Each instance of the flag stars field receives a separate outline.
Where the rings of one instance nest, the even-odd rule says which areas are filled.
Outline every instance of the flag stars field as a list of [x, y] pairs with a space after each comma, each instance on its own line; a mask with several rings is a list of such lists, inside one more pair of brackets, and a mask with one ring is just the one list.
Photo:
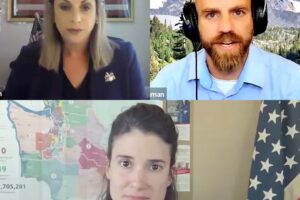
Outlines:
[[293, 106], [295, 109], [298, 102], [299, 104], [299, 101], [298, 101], [292, 100], [294, 101], [289, 101], [288, 105], [289, 103], [289, 105], [293, 105]]
[[292, 138], [293, 140], [295, 135], [295, 134], [299, 134], [299, 133], [296, 129], [296, 123], [293, 127], [289, 127], [288, 125], [287, 129], [288, 127], [288, 133], [287, 131], [286, 136], [290, 135]]
[[272, 197], [278, 196], [276, 194], [272, 192], [272, 188], [271, 187], [269, 191], [263, 191], [264, 195], [264, 199], [262, 200], [271, 200], [274, 198]]
[[[248, 200], [256, 200], [260, 199], [269, 200], [282, 200], [289, 196], [287, 199], [300, 200], [300, 196], [296, 193], [296, 197], [293, 188], [300, 188], [297, 181], [300, 174], [300, 132], [299, 128], [300, 124], [300, 101], [264, 101], [260, 108], [260, 114], [257, 129], [257, 134], [252, 157], [252, 165], [249, 179]], [[276, 119], [280, 116], [281, 120]]]
[[282, 110], [281, 113], [281, 123], [283, 120], [284, 119], [288, 117], [284, 114], [284, 110]]
[[257, 186], [262, 183], [259, 181], [257, 176], [256, 175], [254, 179], [250, 179], [250, 184], [249, 188], [253, 187], [256, 191], [257, 190]]
[[295, 161], [295, 155], [290, 158], [287, 156], [286, 157], [286, 163], [283, 165], [288, 166], [289, 166], [290, 169], [292, 169], [293, 165], [295, 165], [299, 163]]
[[260, 154], [259, 153], [256, 149], [256, 147], [255, 147], [253, 152], [253, 156], [252, 157], [254, 161], [256, 157], [256, 155]]
[[263, 102], [260, 107], [260, 111], [263, 113], [264, 108], [268, 105], [264, 104], [264, 102]]
[[269, 158], [264, 162], [265, 161], [261, 161], [262, 167], [261, 166], [261, 171], [265, 170], [267, 173], [269, 172], [269, 168], [273, 166], [274, 165], [269, 162]]
[[258, 141], [264, 141], [262, 142], [266, 143], [266, 140], [269, 135], [270, 137], [270, 134], [266, 132], [266, 129], [264, 129], [263, 132], [258, 132], [259, 136]]
[[274, 122], [275, 125], [276, 123], [276, 119], [281, 116], [276, 113], [276, 109], [274, 109], [273, 113], [269, 113], [269, 118], [268, 123], [273, 122]]
[[286, 148], [283, 146], [281, 146], [280, 141], [279, 139], [276, 144], [274, 143], [272, 143], [273, 148], [272, 153], [275, 152], [279, 153], [277, 154], [280, 155], [281, 148], [282, 149]]
[[283, 171], [282, 169], [281, 173], [277, 173], [276, 171], [276, 175], [277, 177], [275, 181], [276, 182], [280, 182], [281, 184], [282, 185], [283, 185], [284, 175], [283, 176]]

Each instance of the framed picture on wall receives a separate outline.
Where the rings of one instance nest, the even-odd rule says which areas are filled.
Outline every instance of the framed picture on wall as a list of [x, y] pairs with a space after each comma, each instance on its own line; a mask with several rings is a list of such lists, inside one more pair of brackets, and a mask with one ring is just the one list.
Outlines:
[[175, 124], [189, 124], [190, 122], [190, 101], [186, 100], [181, 100], [177, 101], [167, 101], [167, 113], [169, 113], [173, 120]]
[[8, 21], [15, 22], [26, 22], [33, 21], [35, 14], [35, 13], [39, 13], [39, 16], [43, 16], [44, 4], [44, 0], [7, 0], [8, 8], [7, 15]]
[[[44, 0], [7, 0], [8, 6], [7, 19], [11, 22], [30, 22], [34, 20], [35, 13], [39, 13], [39, 16], [43, 17], [44, 4]], [[105, 9], [107, 14], [108, 21], [133, 21], [134, 17], [134, 0], [104, 0], [105, 5]], [[103, 0], [99, 0], [97, 1], [101, 1]]]
[[134, 17], [134, 0], [105, 0], [105, 7], [107, 15], [108, 21], [133, 21]]

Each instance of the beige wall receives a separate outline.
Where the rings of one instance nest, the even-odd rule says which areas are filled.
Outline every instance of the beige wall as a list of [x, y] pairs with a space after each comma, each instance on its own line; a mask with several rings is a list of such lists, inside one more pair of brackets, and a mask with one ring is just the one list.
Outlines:
[[[216, 200], [220, 199], [225, 200], [229, 200], [246, 199], [250, 171], [250, 167], [258, 117], [259, 113], [260, 101], [193, 101], [191, 108], [191, 119], [192, 125], [191, 129], [192, 135], [192, 167], [193, 179], [192, 177], [193, 190], [192, 195], [194, 200]], [[180, 195], [181, 200], [191, 199], [184, 196]]]

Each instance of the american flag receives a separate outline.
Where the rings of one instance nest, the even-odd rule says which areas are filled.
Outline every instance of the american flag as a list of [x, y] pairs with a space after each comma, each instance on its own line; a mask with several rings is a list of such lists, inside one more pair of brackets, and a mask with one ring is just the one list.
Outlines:
[[264, 101], [261, 106], [256, 138], [255, 146], [252, 158], [252, 163], [248, 193], [248, 200], [300, 200], [300, 101]]
[[36, 13], [35, 18], [33, 24], [33, 25], [30, 36], [29, 43], [41, 40], [43, 36], [42, 27], [42, 18], [41, 20], [38, 13]]

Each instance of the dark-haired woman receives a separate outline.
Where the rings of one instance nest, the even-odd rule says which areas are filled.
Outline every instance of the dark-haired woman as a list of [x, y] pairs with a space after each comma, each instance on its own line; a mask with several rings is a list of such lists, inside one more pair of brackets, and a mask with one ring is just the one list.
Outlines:
[[145, 200], [176, 200], [176, 193], [174, 177], [174, 171], [175, 157], [177, 149], [177, 141], [178, 135], [174, 124], [170, 116], [164, 112], [161, 108], [155, 105], [145, 104], [137, 104], [119, 115], [113, 123], [109, 139], [108, 150], [108, 157], [109, 163], [106, 171], [106, 175], [108, 182], [108, 187], [103, 199], [108, 200], [134, 199]]

